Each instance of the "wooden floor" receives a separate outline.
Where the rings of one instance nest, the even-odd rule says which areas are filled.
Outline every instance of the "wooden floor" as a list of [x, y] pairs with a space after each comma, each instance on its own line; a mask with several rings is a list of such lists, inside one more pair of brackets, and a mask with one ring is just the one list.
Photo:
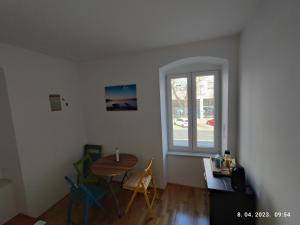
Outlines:
[[[133, 205], [128, 214], [118, 218], [112, 196], [108, 196], [102, 201], [108, 212], [106, 213], [97, 208], [93, 208], [90, 210], [89, 221], [89, 225], [169, 225], [209, 225], [208, 212], [208, 195], [206, 191], [202, 189], [172, 184], [168, 184], [164, 191], [160, 191], [159, 200], [156, 201], [152, 213], [147, 210], [145, 202], [142, 195], [138, 195]], [[39, 218], [46, 221], [53, 225], [65, 225], [68, 199], [66, 198], [53, 207]], [[119, 185], [115, 184], [115, 189], [119, 198], [123, 210], [124, 210], [131, 195], [131, 192], [120, 189]], [[75, 206], [73, 213], [73, 220], [74, 224], [82, 224], [82, 205]]]

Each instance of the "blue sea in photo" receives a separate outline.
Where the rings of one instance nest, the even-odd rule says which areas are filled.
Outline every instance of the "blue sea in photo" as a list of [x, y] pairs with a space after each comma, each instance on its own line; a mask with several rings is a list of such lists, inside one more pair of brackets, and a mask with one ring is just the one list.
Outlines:
[[135, 84], [134, 84], [130, 84], [132, 85], [127, 85], [111, 86], [105, 87], [106, 101], [106, 107], [107, 111], [120, 111], [133, 110], [137, 110], [136, 86]]

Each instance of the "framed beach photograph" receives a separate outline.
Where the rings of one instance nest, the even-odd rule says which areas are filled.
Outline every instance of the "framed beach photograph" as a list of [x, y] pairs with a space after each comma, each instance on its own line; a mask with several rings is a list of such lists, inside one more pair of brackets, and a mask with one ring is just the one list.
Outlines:
[[137, 110], [136, 84], [130, 84], [128, 85], [109, 86], [105, 87], [106, 105], [106, 110], [109, 111], [128, 111]]

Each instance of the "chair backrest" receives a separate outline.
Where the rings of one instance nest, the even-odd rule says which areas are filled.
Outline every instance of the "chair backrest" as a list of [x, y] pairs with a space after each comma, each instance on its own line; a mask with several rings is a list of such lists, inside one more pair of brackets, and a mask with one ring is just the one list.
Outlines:
[[144, 186], [143, 182], [143, 178], [144, 179], [150, 178], [151, 181], [152, 177], [152, 173], [153, 157], [148, 163], [141, 177], [139, 178], [138, 187], [141, 185]]
[[147, 188], [147, 186], [145, 186], [145, 182], [142, 181], [148, 180], [147, 185], [150, 183], [151, 179], [153, 179], [152, 173], [153, 159], [154, 161], [153, 157], [148, 163], [141, 177], [139, 179], [137, 188], [138, 187], [139, 188], [141, 184], [143, 188]]
[[100, 145], [96, 145], [86, 144], [84, 147], [84, 155], [89, 154], [93, 162], [97, 160], [102, 157], [102, 146]]
[[[89, 170], [91, 163], [92, 165], [92, 160], [90, 156], [88, 155], [84, 155], [82, 158], [73, 164], [76, 171], [78, 175], [79, 179], [79, 183], [81, 183], [83, 178], [87, 176], [90, 171]], [[86, 167], [88, 168], [85, 168]]]
[[68, 176], [64, 176], [65, 180], [69, 183], [71, 187], [70, 188], [70, 193], [69, 197], [73, 200], [82, 201], [88, 201], [89, 203], [93, 202], [99, 206], [101, 207], [101, 205], [99, 201], [95, 197], [83, 184], [78, 184], [80, 185], [75, 184]]
[[[101, 145], [97, 145], [88, 144], [84, 145], [84, 156], [87, 155], [89, 155], [92, 161], [93, 162], [101, 158], [102, 156], [102, 147]], [[90, 166], [90, 162], [86, 161], [85, 163], [84, 161], [82, 172], [83, 170], [83, 174], [87, 174], [89, 170]]]
[[69, 197], [73, 200], [79, 201], [83, 201], [84, 199], [84, 195], [77, 184], [76, 184], [67, 176], [64, 177], [67, 182], [68, 182], [70, 186], [70, 190]]
[[66, 176], [64, 177], [66, 181], [70, 184], [71, 188], [71, 190], [74, 190], [78, 188], [78, 185], [73, 182], [68, 176]]
[[148, 163], [145, 169], [144, 170], [144, 176], [151, 175], [152, 175], [152, 167], [154, 158], [152, 158]]

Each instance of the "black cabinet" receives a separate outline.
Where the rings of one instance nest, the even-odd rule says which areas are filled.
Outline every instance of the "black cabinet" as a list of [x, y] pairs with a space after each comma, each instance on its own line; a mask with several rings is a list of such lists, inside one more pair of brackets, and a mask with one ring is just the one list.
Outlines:
[[255, 195], [251, 188], [247, 185], [245, 192], [238, 192], [234, 191], [231, 187], [231, 182], [230, 177], [214, 177], [212, 173], [211, 160], [207, 158], [203, 159], [205, 171], [204, 175], [209, 193], [209, 197], [210, 201], [209, 205], [210, 221], [210, 225], [251, 225], [255, 224]]

